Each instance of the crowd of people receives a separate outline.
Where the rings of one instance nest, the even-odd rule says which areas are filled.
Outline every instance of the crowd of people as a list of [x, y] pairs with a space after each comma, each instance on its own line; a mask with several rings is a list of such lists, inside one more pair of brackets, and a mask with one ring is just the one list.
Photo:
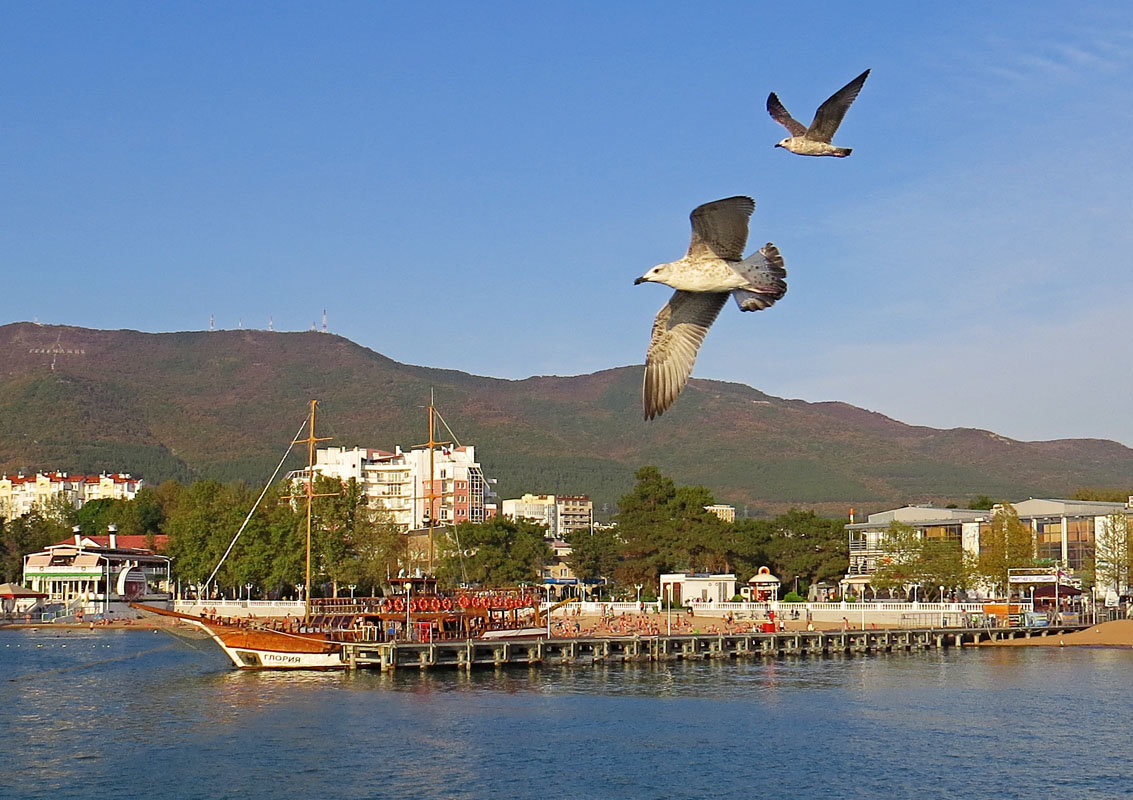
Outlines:
[[[630, 614], [626, 613], [614, 614], [609, 612], [598, 617], [582, 617], [578, 610], [567, 611], [565, 616], [553, 616], [551, 634], [557, 638], [619, 636], [655, 636], [667, 634], [736, 634], [768, 631], [768, 625], [772, 630], [783, 631], [787, 626], [786, 620], [780, 616], [777, 620], [774, 611], [757, 620], [739, 620], [730, 612], [722, 617], [697, 617], [692, 610], [673, 611], [670, 615], [665, 611]], [[809, 630], [815, 630], [809, 616], [805, 622]]]

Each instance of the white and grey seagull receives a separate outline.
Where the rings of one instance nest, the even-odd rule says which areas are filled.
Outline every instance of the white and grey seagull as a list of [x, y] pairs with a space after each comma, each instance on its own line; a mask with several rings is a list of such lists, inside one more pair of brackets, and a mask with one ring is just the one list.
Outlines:
[[660, 415], [672, 405], [688, 381], [700, 344], [731, 293], [742, 311], [758, 311], [769, 307], [786, 293], [784, 262], [774, 244], [768, 243], [756, 253], [745, 259], [743, 253], [748, 235], [748, 223], [756, 204], [751, 197], [737, 196], [706, 203], [691, 212], [692, 236], [687, 254], [678, 261], [657, 265], [635, 280], [635, 285], [645, 282], [663, 283], [677, 290], [656, 316], [646, 360], [643, 388], [644, 419], [650, 420]]
[[792, 118], [773, 91], [767, 99], [767, 109], [773, 119], [786, 128], [792, 134], [775, 145], [798, 155], [845, 157], [851, 154], [852, 148], [835, 147], [831, 142], [848, 109], [858, 95], [871, 70], [867, 70], [836, 92], [819, 107], [809, 128]]

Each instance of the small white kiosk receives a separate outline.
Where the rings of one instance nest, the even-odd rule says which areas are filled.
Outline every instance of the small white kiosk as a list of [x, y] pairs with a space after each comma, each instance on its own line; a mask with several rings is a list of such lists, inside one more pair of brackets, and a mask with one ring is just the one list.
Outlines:
[[750, 602], [768, 602], [777, 600], [782, 581], [771, 573], [769, 567], [761, 566], [755, 575], [750, 578], [742, 591], [743, 596]]

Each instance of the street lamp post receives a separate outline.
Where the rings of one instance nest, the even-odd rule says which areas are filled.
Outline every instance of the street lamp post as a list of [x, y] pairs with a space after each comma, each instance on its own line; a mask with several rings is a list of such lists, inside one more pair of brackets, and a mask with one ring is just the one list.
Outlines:
[[641, 600], [640, 602], [641, 591], [644, 585], [639, 583], [638, 584], [634, 584], [637, 594], [636, 598], [636, 602], [638, 606], [638, 610], [640, 611], [640, 606]]
[[250, 593], [252, 588], [253, 588], [254, 584], [250, 582], [245, 584], [246, 594], [246, 600], [250, 601], [251, 597]]
[[354, 592], [356, 588], [357, 584], [351, 584], [347, 587], [350, 589], [351, 595], [350, 594], [352, 601], [354, 598]]
[[672, 583], [668, 583], [666, 586], [667, 598], [667, 635], [671, 636], [672, 632], [671, 628], [672, 622], [672, 606], [673, 598]]
[[547, 622], [547, 639], [551, 638], [552, 634], [551, 625], [551, 583], [546, 583], [545, 587], [547, 595], [547, 608], [546, 612]]
[[799, 576], [797, 575], [795, 576], [794, 577], [794, 588], [793, 592], [797, 597], [798, 595], [798, 584]]

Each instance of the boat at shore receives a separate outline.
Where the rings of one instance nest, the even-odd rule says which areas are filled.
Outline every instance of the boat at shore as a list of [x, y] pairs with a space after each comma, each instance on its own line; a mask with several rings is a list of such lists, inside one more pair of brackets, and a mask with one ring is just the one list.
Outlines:
[[436, 580], [425, 575], [393, 579], [401, 591], [386, 597], [312, 599], [310, 620], [229, 618], [212, 615], [195, 616], [139, 603], [131, 604], [135, 609], [180, 620], [204, 630], [239, 669], [343, 669], [347, 667], [346, 645], [512, 638], [545, 635], [538, 600], [521, 588], [497, 590], [438, 591]]
[[[437, 579], [419, 572], [389, 579], [394, 592], [384, 597], [344, 598], [311, 598], [308, 589], [311, 583], [311, 505], [314, 494], [314, 443], [327, 440], [315, 436], [316, 401], [311, 401], [307, 422], [308, 436], [292, 442], [308, 446], [308, 464], [304, 484], [307, 524], [305, 603], [303, 620], [226, 618], [213, 613], [196, 616], [142, 603], [130, 604], [137, 610], [180, 620], [203, 629], [239, 669], [346, 669], [346, 646], [392, 642], [423, 642], [545, 636], [538, 597], [525, 588], [440, 590]], [[434, 447], [433, 406], [429, 405], [429, 448]], [[429, 525], [429, 564], [433, 555], [433, 522]]]

